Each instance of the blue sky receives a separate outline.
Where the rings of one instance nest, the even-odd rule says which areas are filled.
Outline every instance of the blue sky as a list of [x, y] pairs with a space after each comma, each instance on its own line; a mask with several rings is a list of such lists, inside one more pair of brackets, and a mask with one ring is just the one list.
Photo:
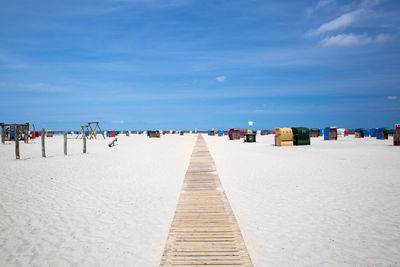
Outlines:
[[23, 1], [4, 1], [0, 10], [0, 91], [1, 103], [0, 122], [32, 122], [37, 126], [55, 130], [78, 129], [83, 122], [99, 120], [104, 129], [198, 129], [246, 127], [249, 120], [254, 121], [254, 128], [269, 128], [285, 126], [323, 127], [332, 125], [349, 128], [366, 127], [391, 127], [400, 122], [400, 0], [365, 0], [343, 1], [336, 0], [304, 1], [169, 0]]

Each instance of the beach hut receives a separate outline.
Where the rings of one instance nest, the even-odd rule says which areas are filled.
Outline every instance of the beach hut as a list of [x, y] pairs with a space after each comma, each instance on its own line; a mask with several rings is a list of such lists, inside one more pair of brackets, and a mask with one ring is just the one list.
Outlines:
[[147, 132], [147, 136], [150, 138], [160, 138], [160, 131], [156, 130], [150, 130], [148, 131]]
[[30, 135], [32, 139], [33, 138], [38, 138], [39, 136], [39, 131], [31, 131]]
[[248, 129], [243, 129], [245, 128], [241, 129], [240, 130], [240, 138], [244, 138], [244, 135], [248, 133]]
[[355, 129], [355, 138], [364, 138], [365, 129], [363, 128], [359, 128]]
[[370, 136], [372, 137], [376, 137], [377, 132], [377, 128], [371, 128], [369, 131]]
[[53, 137], [53, 131], [47, 131], [46, 133], [46, 137]]
[[295, 146], [302, 145], [310, 145], [310, 131], [308, 128], [302, 127], [292, 127], [293, 139], [293, 143]]
[[256, 142], [256, 133], [248, 133], [244, 135], [244, 142], [251, 143]]
[[274, 128], [275, 136], [275, 146], [293, 146], [293, 133], [291, 128], [276, 128], [275, 130]]
[[344, 136], [349, 136], [349, 131], [350, 130], [346, 129], [344, 131]]
[[229, 128], [228, 135], [230, 140], [236, 140], [240, 139], [240, 129], [236, 128], [231, 128], [230, 130]]
[[338, 128], [337, 130], [338, 136], [344, 136], [344, 133], [345, 129], [343, 128]]
[[218, 136], [223, 136], [224, 132], [223, 130], [218, 130]]
[[389, 129], [387, 128], [381, 128], [377, 129], [377, 139], [382, 140], [388, 139], [388, 137]]
[[337, 128], [335, 127], [326, 127], [324, 130], [324, 140], [337, 140]]
[[182, 135], [180, 136], [184, 135], [184, 131], [179, 131], [179, 135]]
[[209, 130], [208, 133], [209, 136], [215, 136], [216, 135], [216, 131], [214, 130]]
[[393, 138], [393, 142], [394, 146], [400, 146], [400, 124], [396, 124], [395, 127], [395, 134]]
[[111, 137], [115, 137], [115, 131], [108, 131], [108, 136]]
[[311, 128], [310, 131], [310, 137], [312, 138], [316, 138], [320, 136], [320, 130], [317, 128]]

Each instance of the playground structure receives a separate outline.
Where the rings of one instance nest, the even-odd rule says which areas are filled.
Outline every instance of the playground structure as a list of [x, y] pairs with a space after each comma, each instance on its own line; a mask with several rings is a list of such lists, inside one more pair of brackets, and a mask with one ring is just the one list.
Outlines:
[[4, 145], [5, 141], [13, 141], [17, 140], [19, 141], [23, 141], [28, 144], [29, 134], [29, 123], [19, 124], [12, 124], [0, 123], [1, 129], [1, 141]]
[[87, 125], [81, 125], [81, 130], [78, 134], [76, 138], [83, 138], [84, 135], [88, 136], [89, 139], [97, 139], [97, 133], [100, 133], [103, 137], [105, 139], [104, 131], [102, 131], [100, 127], [99, 122], [88, 122]]

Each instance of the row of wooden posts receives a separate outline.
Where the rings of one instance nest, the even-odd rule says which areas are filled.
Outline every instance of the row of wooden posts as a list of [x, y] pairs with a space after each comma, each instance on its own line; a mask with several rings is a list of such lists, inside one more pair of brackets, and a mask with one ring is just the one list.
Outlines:
[[[46, 157], [45, 146], [45, 129], [42, 128], [41, 133], [41, 145], [42, 157]], [[19, 142], [18, 138], [15, 138], [15, 151], [16, 159], [20, 159], [20, 149]], [[64, 154], [66, 157], [67, 153], [67, 132], [64, 132]], [[87, 135], [83, 134], [83, 153], [86, 153], [86, 136]], [[18, 128], [16, 128], [15, 136], [18, 136], [19, 132]]]

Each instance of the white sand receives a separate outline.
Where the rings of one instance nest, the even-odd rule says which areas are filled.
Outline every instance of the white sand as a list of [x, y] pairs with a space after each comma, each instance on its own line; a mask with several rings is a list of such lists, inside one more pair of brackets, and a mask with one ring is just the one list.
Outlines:
[[400, 147], [392, 147], [392, 138], [384, 141], [371, 138], [356, 139], [352, 136], [340, 138], [339, 141], [323, 141], [322, 138], [312, 140], [312, 146], [284, 147], [273, 147], [274, 136], [257, 136], [257, 143], [242, 143], [242, 141], [229, 141], [227, 137], [205, 137], [211, 152], [215, 160], [220, 178], [236, 216], [255, 266], [400, 266]]
[[21, 161], [14, 160], [14, 144], [0, 145], [0, 266], [69, 266], [73, 265], [86, 266], [158, 266], [164, 247], [196, 136], [192, 135], [176, 136], [163, 136], [159, 139], [150, 139], [145, 136], [130, 135], [130, 137], [120, 136], [117, 147], [108, 148], [107, 144], [111, 140], [88, 141], [88, 154], [82, 155], [82, 140], [69, 139], [69, 154], [66, 158], [63, 154], [63, 137], [47, 138], [47, 159], [41, 158], [40, 138], [28, 145], [21, 143]]

